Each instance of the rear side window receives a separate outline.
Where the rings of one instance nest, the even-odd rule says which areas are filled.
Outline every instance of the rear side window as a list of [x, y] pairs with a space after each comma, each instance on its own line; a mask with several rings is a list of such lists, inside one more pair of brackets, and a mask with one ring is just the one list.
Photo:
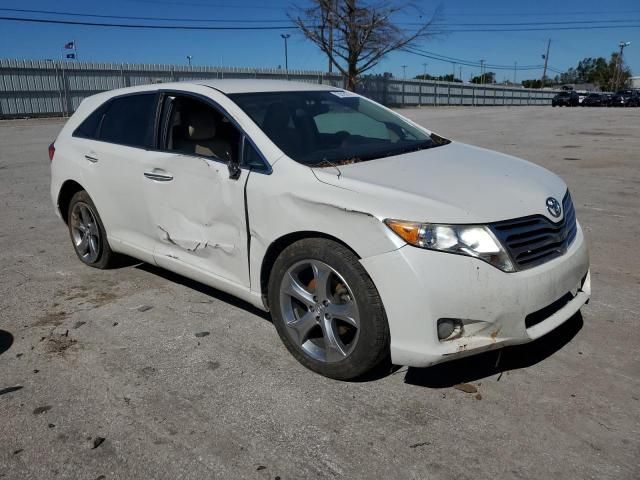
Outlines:
[[155, 122], [156, 93], [145, 94], [131, 95], [113, 99], [108, 105], [99, 126], [99, 130], [97, 138], [101, 141], [142, 148], [151, 147], [153, 139], [153, 126]]
[[109, 103], [102, 105], [85, 119], [82, 123], [75, 131], [73, 135], [79, 137], [90, 139], [97, 139], [98, 134], [100, 125], [106, 109]]

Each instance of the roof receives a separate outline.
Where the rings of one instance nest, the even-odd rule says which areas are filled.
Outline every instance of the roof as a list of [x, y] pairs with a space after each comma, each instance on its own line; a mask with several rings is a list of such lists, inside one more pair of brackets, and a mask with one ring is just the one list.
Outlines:
[[328, 85], [313, 83], [297, 82], [282, 80], [239, 79], [224, 79], [220, 80], [211, 80], [193, 81], [187, 82], [210, 87], [218, 90], [226, 94], [243, 93], [283, 92], [288, 91], [331, 91], [340, 90], [339, 88]]

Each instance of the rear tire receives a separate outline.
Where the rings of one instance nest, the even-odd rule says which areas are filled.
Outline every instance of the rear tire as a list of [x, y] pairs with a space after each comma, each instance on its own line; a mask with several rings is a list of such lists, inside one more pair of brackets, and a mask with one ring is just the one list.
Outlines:
[[287, 247], [276, 260], [271, 272], [268, 289], [268, 296], [273, 322], [283, 343], [293, 356], [304, 366], [327, 377], [340, 380], [352, 380], [388, 364], [390, 339], [388, 323], [382, 302], [377, 289], [353, 252], [341, 244], [331, 240], [315, 238], [301, 240]]
[[67, 219], [70, 236], [76, 254], [81, 261], [89, 266], [100, 269], [107, 269], [116, 265], [118, 257], [110, 248], [104, 227], [95, 205], [86, 191], [82, 190], [76, 193], [72, 198], [69, 204]]

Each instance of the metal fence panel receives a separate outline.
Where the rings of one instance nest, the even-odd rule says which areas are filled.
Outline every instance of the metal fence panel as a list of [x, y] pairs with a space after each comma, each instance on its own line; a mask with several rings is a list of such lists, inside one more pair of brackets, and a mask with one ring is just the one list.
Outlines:
[[[283, 79], [342, 87], [345, 81], [341, 75], [321, 72], [292, 70], [288, 72], [281, 69], [145, 64], [124, 64], [68, 61], [0, 59], [0, 118], [67, 115], [71, 114], [84, 98], [108, 90], [152, 83], [230, 78]], [[387, 106], [494, 105], [549, 105], [551, 98], [558, 92], [489, 85], [474, 85], [448, 82], [394, 79], [384, 76], [365, 77], [359, 84], [357, 92]]]

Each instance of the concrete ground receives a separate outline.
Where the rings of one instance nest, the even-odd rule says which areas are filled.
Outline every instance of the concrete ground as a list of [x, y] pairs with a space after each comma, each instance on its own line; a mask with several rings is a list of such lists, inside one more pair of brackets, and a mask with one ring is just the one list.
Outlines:
[[65, 226], [54, 214], [49, 198], [49, 163], [46, 150], [63, 123], [59, 120], [0, 121], [0, 479], [84, 479], [292, 479], [311, 478], [476, 479], [481, 478], [640, 479], [640, 375], [638, 322], [640, 315], [640, 109], [554, 109], [547, 107], [408, 109], [405, 114], [443, 135], [526, 158], [559, 173], [569, 185], [592, 252], [593, 299], [580, 315], [535, 344], [505, 350], [496, 369], [497, 352], [421, 370], [403, 367], [385, 377], [357, 383], [331, 381], [301, 367], [284, 348], [267, 316], [224, 294], [145, 264], [105, 272], [85, 267], [75, 258]]

